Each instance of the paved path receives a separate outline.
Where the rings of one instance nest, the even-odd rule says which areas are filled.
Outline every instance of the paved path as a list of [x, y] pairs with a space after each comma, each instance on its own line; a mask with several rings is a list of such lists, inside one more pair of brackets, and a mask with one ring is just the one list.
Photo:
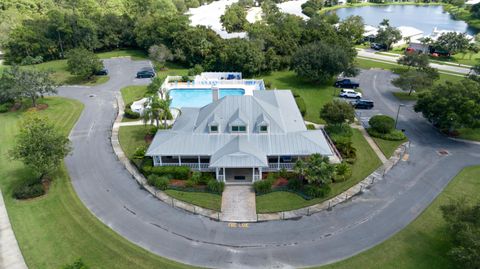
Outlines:
[[[154, 253], [173, 260], [193, 265], [212, 268], [282, 268], [305, 267], [329, 263], [349, 257], [380, 243], [405, 227], [423, 211], [463, 167], [480, 163], [480, 146], [453, 141], [443, 136], [409, 106], [402, 108], [397, 128], [405, 129], [411, 143], [408, 160], [399, 162], [379, 184], [375, 184], [361, 195], [353, 197], [349, 202], [337, 206], [331, 211], [324, 211], [294, 220], [250, 223], [247, 228], [233, 228], [226, 223], [213, 220], [176, 209], [160, 201], [141, 188], [114, 155], [110, 141], [110, 134], [116, 114], [115, 97], [123, 86], [146, 84], [148, 79], [138, 80], [134, 78], [135, 72], [149, 63], [129, 61], [125, 59], [106, 60], [106, 65], [112, 78], [105, 84], [94, 87], [60, 88], [59, 95], [79, 100], [85, 104], [85, 108], [71, 133], [73, 152], [65, 161], [74, 188], [81, 200], [92, 213], [115, 231], [132, 242]], [[399, 102], [390, 92], [397, 90], [390, 83], [393, 73], [382, 70], [367, 70], [358, 75], [364, 95], [375, 102], [375, 109], [362, 112], [361, 121], [377, 114], [395, 115]], [[446, 156], [437, 154], [438, 149], [446, 149], [450, 154]], [[89, 97], [93, 93], [96, 97]]]
[[27, 269], [27, 267], [19, 247], [10, 223], [3, 197], [1, 190], [0, 193], [0, 268], [11, 269]]
[[[367, 58], [374, 59], [382, 61], [387, 62], [397, 63], [397, 61], [399, 57], [397, 56], [389, 56], [385, 55], [377, 54], [374, 52], [368, 50], [362, 49], [358, 49], [357, 52], [357, 56], [361, 57], [362, 58]], [[443, 71], [456, 73], [463, 74], [469, 74], [470, 72], [470, 68], [459, 66], [446, 65], [434, 63], [430, 63], [430, 66], [439, 70], [439, 71]]]
[[256, 206], [255, 193], [251, 185], [227, 185], [222, 195], [221, 216], [221, 221], [234, 222], [254, 222], [257, 220], [256, 211]]
[[362, 134], [370, 146], [372, 148], [383, 164], [387, 162], [388, 160], [384, 154], [363, 126], [356, 125], [352, 125], [352, 127], [359, 130]]

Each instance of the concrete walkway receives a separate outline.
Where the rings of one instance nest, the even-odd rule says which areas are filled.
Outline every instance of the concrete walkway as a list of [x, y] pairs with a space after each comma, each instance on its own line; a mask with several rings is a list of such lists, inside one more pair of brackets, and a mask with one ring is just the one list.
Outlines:
[[10, 223], [9, 219], [2, 194], [0, 190], [0, 268], [17, 269], [27, 269], [27, 267], [19, 247]]
[[251, 185], [227, 185], [222, 195], [222, 203], [221, 210], [222, 212], [220, 217], [221, 221], [234, 222], [257, 222], [255, 193]]
[[351, 127], [359, 130], [362, 134], [371, 147], [379, 158], [381, 160], [382, 164], [385, 164], [388, 160], [386, 157], [372, 138], [368, 133], [364, 127], [359, 125], [351, 125]]

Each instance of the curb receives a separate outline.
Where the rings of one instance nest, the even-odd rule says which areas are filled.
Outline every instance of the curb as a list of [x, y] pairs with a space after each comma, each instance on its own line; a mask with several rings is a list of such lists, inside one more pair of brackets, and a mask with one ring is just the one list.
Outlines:
[[311, 206], [289, 211], [277, 212], [273, 213], [257, 214], [258, 221], [284, 220], [289, 219], [295, 219], [304, 216], [308, 216], [326, 210], [330, 210], [337, 205], [348, 201], [353, 197], [362, 193], [364, 189], [368, 189], [377, 182], [384, 179], [384, 177], [398, 162], [402, 158], [406, 151], [408, 142], [405, 142], [396, 149], [392, 157], [385, 162], [385, 163], [364, 179], [344, 192], [328, 200]]
[[158, 199], [175, 208], [178, 208], [191, 213], [204, 216], [214, 220], [220, 220], [220, 213], [209, 209], [204, 208], [181, 201], [171, 197], [164, 192], [156, 189], [148, 184], [146, 179], [128, 159], [122, 149], [119, 142], [118, 136], [120, 125], [122, 119], [124, 103], [122, 98], [117, 94], [116, 98], [117, 102], [117, 116], [112, 126], [111, 137], [110, 137], [113, 150], [117, 158], [124, 166], [127, 171], [128, 171], [141, 187]]

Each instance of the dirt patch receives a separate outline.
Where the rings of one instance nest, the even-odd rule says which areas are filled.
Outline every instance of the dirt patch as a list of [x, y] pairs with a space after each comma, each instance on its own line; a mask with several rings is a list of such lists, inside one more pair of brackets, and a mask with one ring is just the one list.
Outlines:
[[288, 184], [288, 180], [284, 178], [278, 178], [272, 185], [272, 187], [279, 187], [286, 186]]
[[170, 185], [178, 187], [185, 187], [186, 181], [184, 180], [179, 180], [174, 179], [170, 180]]
[[15, 103], [14, 105], [10, 107], [10, 111], [13, 112], [20, 110], [22, 108], [22, 104], [20, 103]]
[[37, 104], [37, 106], [36, 107], [32, 107], [27, 110], [29, 111], [41, 111], [47, 109], [49, 107], [48, 104]]
[[152, 140], [153, 142], [154, 135], [148, 134], [144, 136], [144, 140], [147, 144], [151, 144]]
[[48, 178], [44, 178], [43, 180], [42, 178], [42, 185], [46, 195], [47, 191], [48, 192], [51, 182], [52, 181]]

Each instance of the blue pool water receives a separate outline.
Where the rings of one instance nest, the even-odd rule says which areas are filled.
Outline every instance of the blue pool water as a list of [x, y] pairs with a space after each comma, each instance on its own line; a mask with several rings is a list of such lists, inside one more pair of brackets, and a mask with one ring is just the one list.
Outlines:
[[[169, 92], [172, 102], [171, 107], [179, 108], [186, 107], [202, 107], [212, 102], [212, 89], [171, 89]], [[234, 95], [245, 95], [245, 89], [239, 89], [234, 88], [230, 89], [219, 89], [219, 99], [225, 96]]]

